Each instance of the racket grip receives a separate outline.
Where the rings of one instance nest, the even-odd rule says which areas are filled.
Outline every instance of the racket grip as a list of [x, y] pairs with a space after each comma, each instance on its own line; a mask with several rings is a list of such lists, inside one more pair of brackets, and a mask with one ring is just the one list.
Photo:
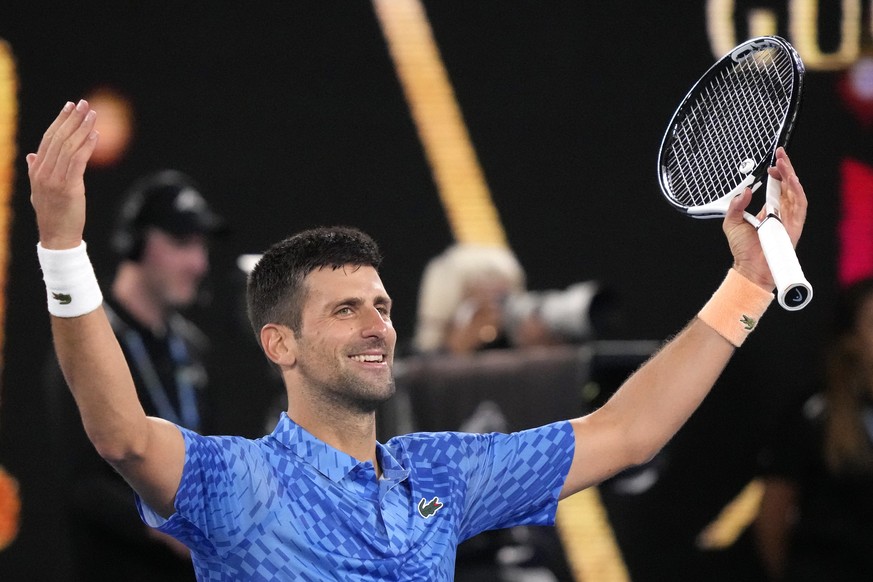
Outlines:
[[803, 273], [789, 236], [780, 220], [775, 215], [769, 215], [761, 224], [757, 230], [761, 245], [777, 289], [777, 301], [785, 310], [794, 311], [804, 308], [812, 298], [813, 290]]

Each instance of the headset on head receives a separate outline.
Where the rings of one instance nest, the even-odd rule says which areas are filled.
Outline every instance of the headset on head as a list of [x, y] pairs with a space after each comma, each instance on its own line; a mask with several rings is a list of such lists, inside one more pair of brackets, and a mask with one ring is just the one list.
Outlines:
[[154, 192], [160, 188], [168, 186], [174, 186], [181, 190], [187, 187], [199, 189], [193, 179], [180, 171], [167, 169], [146, 176], [134, 183], [124, 196], [111, 240], [112, 249], [120, 258], [138, 262], [142, 256], [145, 240], [145, 230], [148, 225], [142, 223], [141, 214], [144, 206]]

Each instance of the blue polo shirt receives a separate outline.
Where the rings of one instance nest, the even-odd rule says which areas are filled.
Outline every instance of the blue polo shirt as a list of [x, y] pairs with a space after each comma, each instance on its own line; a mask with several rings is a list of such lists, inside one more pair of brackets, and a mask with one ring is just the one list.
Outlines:
[[198, 581], [274, 581], [278, 580], [325, 581], [452, 581], [457, 543], [486, 530], [521, 525], [553, 525], [557, 501], [574, 453], [574, 436], [568, 421], [511, 434], [419, 433], [397, 437], [376, 448], [383, 475], [377, 480], [372, 462], [361, 462], [315, 438], [284, 414], [272, 434], [256, 440], [233, 437], [205, 437], [182, 428], [186, 449], [186, 460], [175, 502], [176, 512], [165, 521], [137, 498], [140, 514], [146, 523], [190, 546]]

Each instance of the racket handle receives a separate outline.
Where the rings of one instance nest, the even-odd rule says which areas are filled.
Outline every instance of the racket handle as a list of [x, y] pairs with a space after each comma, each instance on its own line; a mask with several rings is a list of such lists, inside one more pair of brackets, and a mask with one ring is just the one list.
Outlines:
[[812, 298], [813, 292], [812, 286], [805, 278], [788, 234], [780, 220], [775, 215], [770, 215], [762, 221], [757, 230], [763, 251], [777, 288], [777, 301], [785, 310], [794, 311], [804, 308]]

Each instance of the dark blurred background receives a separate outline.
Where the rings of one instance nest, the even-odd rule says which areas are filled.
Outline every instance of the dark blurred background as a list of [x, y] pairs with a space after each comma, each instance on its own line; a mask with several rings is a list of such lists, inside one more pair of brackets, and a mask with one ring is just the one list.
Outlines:
[[[406, 341], [412, 332], [418, 282], [425, 262], [452, 242], [452, 235], [372, 5], [362, 0], [276, 1], [237, 3], [155, 1], [144, 3], [99, 0], [79, 3], [7, 2], [0, 9], [0, 37], [12, 47], [19, 77], [19, 129], [13, 216], [0, 427], [0, 463], [20, 481], [23, 507], [20, 537], [0, 555], [0, 580], [64, 580], [65, 534], [54, 513], [63, 488], [40, 458], [49, 433], [38, 379], [51, 346], [44, 291], [34, 249], [38, 237], [29, 203], [24, 159], [63, 104], [106, 85], [127, 97], [136, 115], [132, 143], [117, 163], [88, 170], [89, 220], [85, 236], [99, 276], [112, 264], [108, 241], [119, 196], [136, 176], [163, 167], [175, 167], [195, 176], [218, 211], [230, 217], [234, 234], [214, 246], [213, 273], [202, 305], [189, 315], [212, 337], [222, 373], [214, 375], [214, 392], [229, 405], [220, 421], [228, 433], [260, 434], [264, 411], [278, 391], [240, 314], [242, 277], [235, 260], [302, 228], [323, 224], [355, 224], [376, 237], [386, 255], [381, 277], [395, 300], [395, 326]], [[787, 2], [638, 1], [574, 2], [424, 0], [424, 6], [505, 231], [534, 289], [562, 288], [579, 280], [597, 279], [621, 296], [622, 324], [613, 331], [614, 339], [662, 339], [678, 331], [709, 297], [731, 263], [718, 221], [693, 221], [672, 210], [659, 195], [655, 160], [663, 130], [685, 91], [723, 51], [714, 39], [718, 28], [745, 40], [751, 8], [770, 9], [779, 33], [798, 43], [794, 30], [808, 30], [822, 53], [836, 53], [843, 41], [843, 13], [835, 3], [815, 3], [819, 13], [799, 25]], [[836, 284], [838, 197], [837, 168], [853, 124], [834, 95], [845, 65], [819, 66], [819, 57], [801, 51], [809, 69], [801, 118], [789, 151], [810, 197], [810, 215], [799, 254], [816, 297], [805, 311], [790, 314], [773, 306], [761, 327], [738, 353], [709, 400], [675, 440], [675, 455], [693, 468], [672, 490], [691, 499], [703, 495], [695, 478], [729, 467], [733, 471], [707, 491], [719, 508], [748, 480], [757, 442], [780, 400], [807, 386], [816, 369], [823, 329], [828, 329]], [[859, 22], [869, 23], [869, 3], [864, 3]]]

